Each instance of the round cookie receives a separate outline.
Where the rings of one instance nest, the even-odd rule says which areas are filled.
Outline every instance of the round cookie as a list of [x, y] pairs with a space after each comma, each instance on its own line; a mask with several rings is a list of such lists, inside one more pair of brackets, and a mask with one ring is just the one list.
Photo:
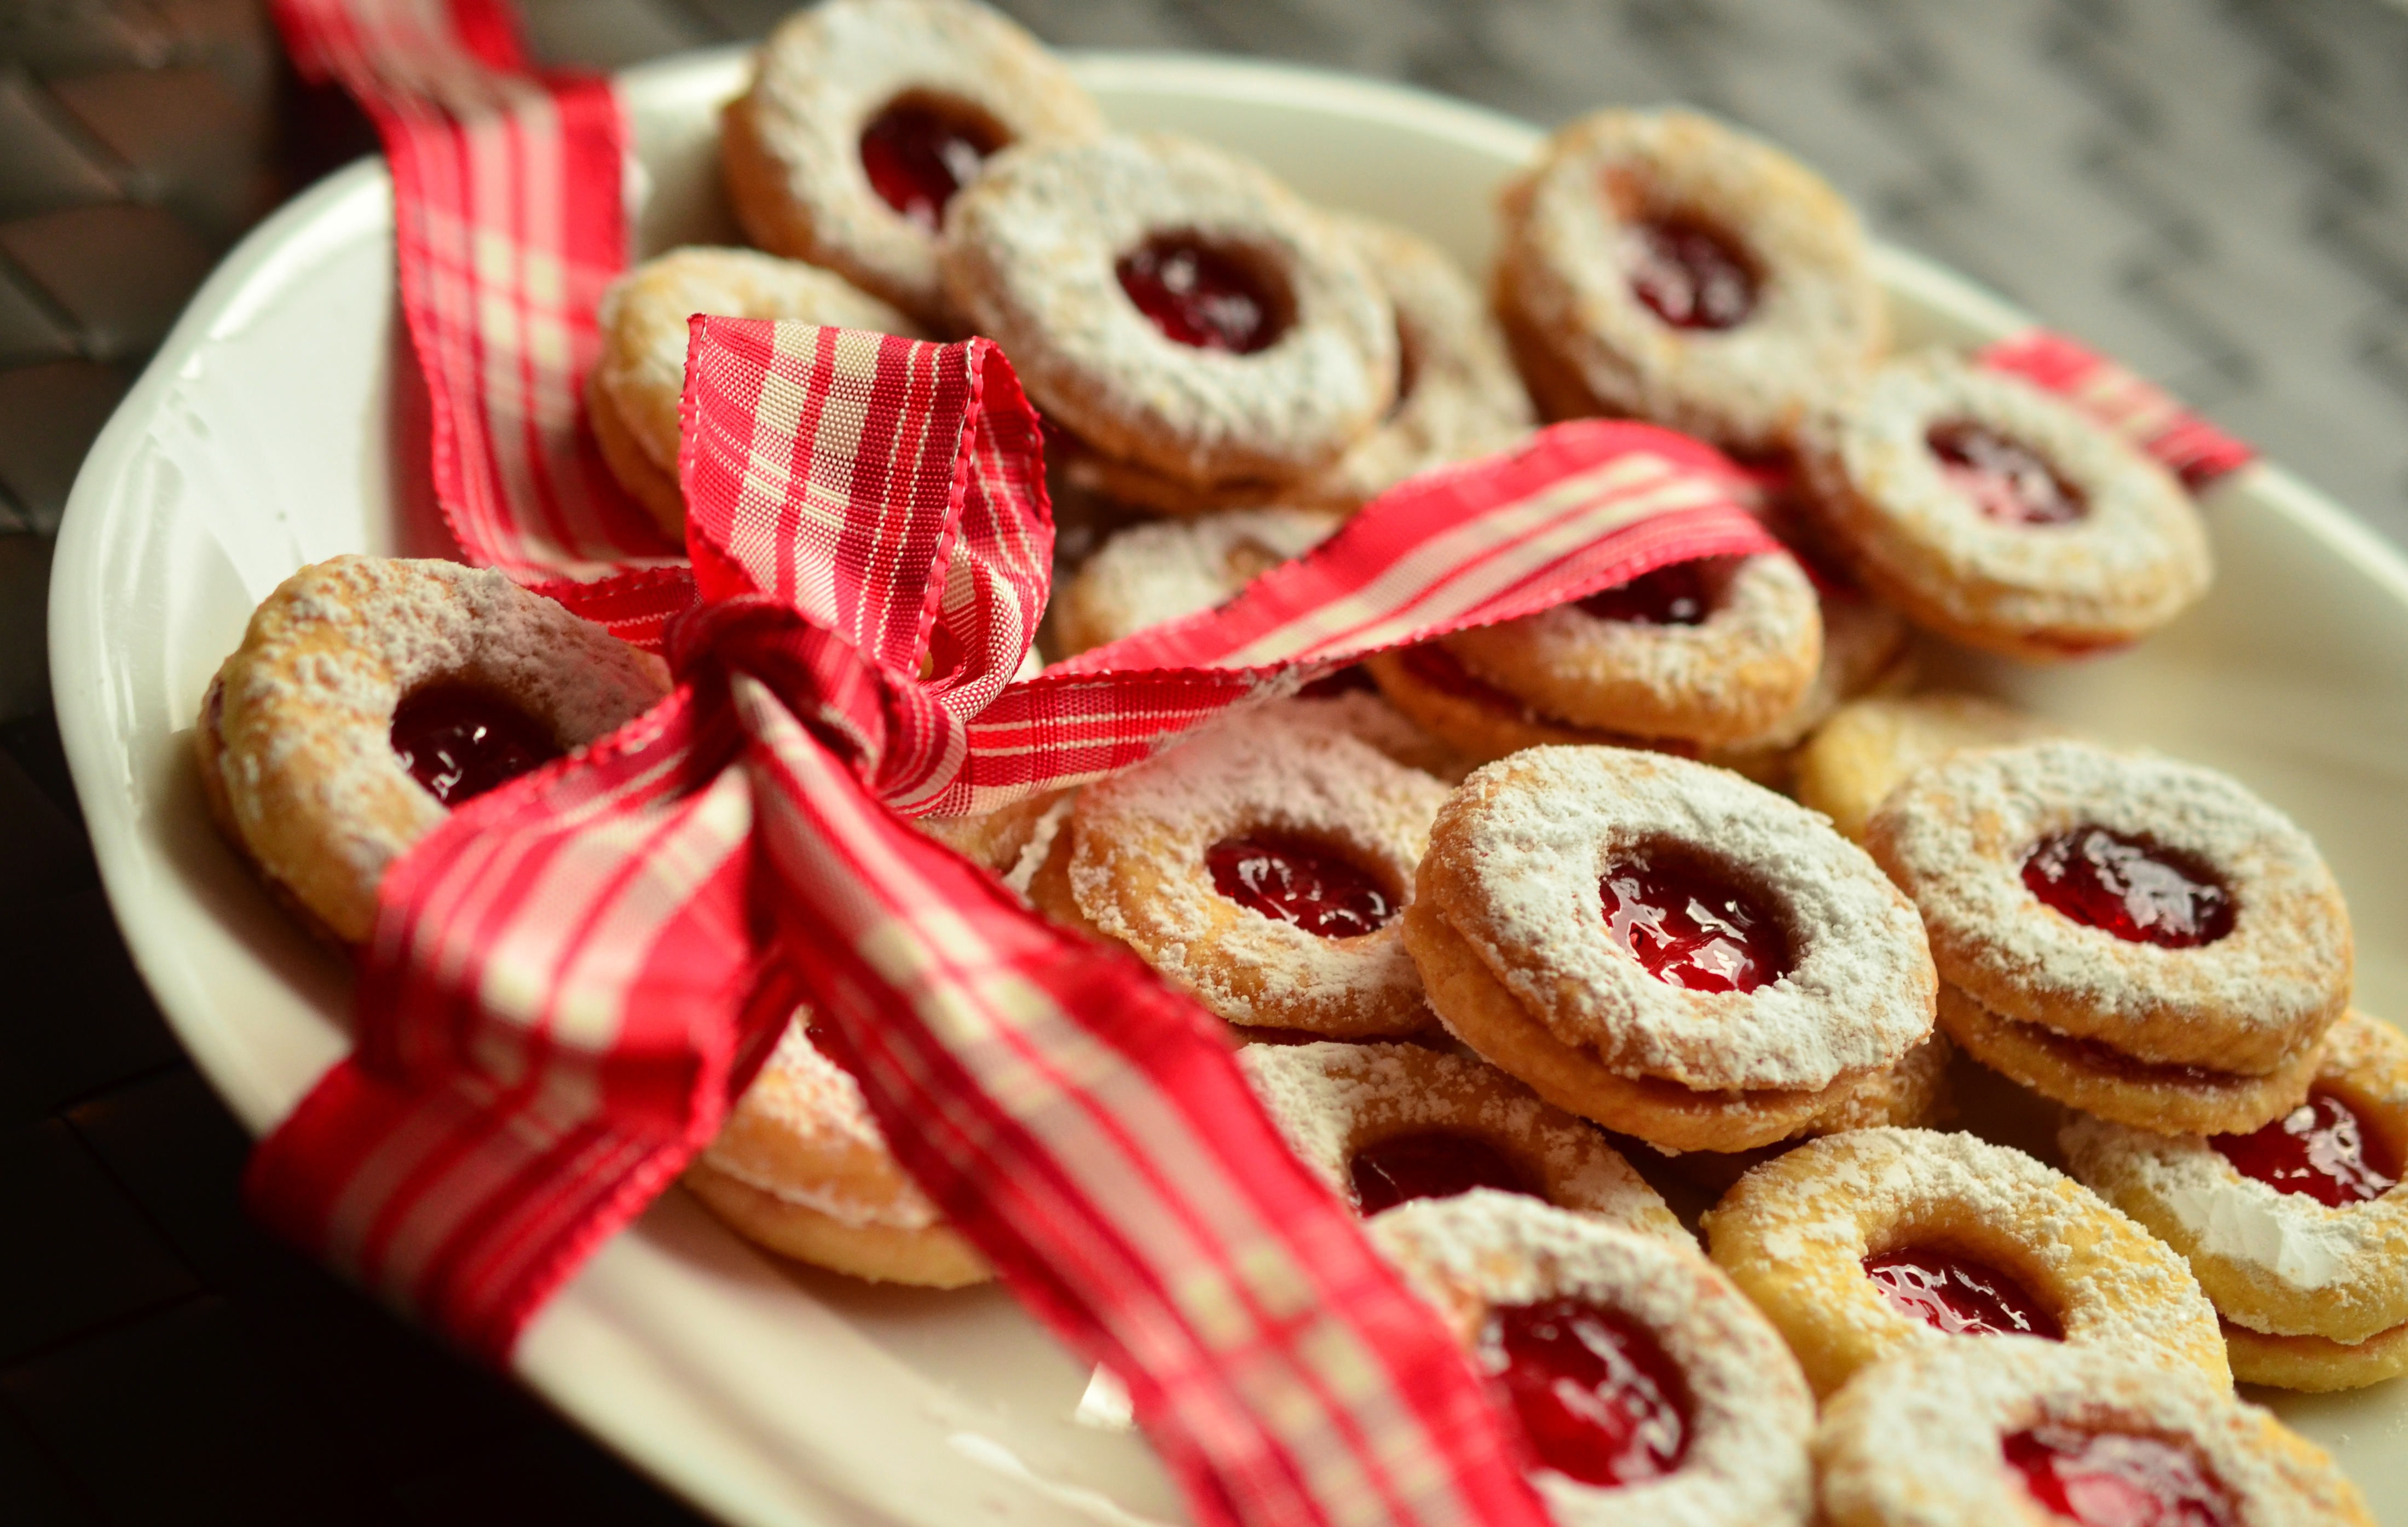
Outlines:
[[2217, 1383], [2098, 1348], [2005, 1338], [1932, 1346], [1871, 1370], [1828, 1404], [1813, 1442], [1822, 1520], [1829, 1527], [2026, 1527], [2071, 1520], [2186, 1527], [2372, 1527], [2366, 1502], [2328, 1455]]
[[1885, 344], [1885, 314], [1860, 224], [1846, 201], [1810, 169], [1767, 143], [1694, 111], [1606, 109], [1573, 122], [1551, 136], [1534, 166], [1507, 188], [1494, 290], [1498, 315], [1541, 411], [1553, 419], [1601, 413], [1646, 418], [1745, 453], [1775, 450], [1817, 398], [1853, 386]]
[[1533, 748], [1473, 772], [1438, 815], [1404, 931], [1436, 1011], [1454, 1035], [1556, 1104], [1670, 1150], [1742, 1150], [1787, 1137], [1901, 1059], [1929, 1035], [1935, 983], [1914, 911], [1862, 854], [1808, 812], [1728, 772], [1657, 755], [1609, 748]]
[[985, 160], [1012, 145], [1094, 137], [1104, 128], [1100, 111], [1066, 68], [1019, 26], [990, 7], [965, 0], [824, 0], [782, 22], [763, 44], [750, 88], [724, 110], [721, 149], [730, 201], [748, 238], [766, 251], [830, 268], [854, 284], [941, 329], [949, 319], [937, 256], [937, 234], [958, 185], [977, 178]]
[[1454, 1198], [1408, 1203], [1373, 1219], [1368, 1233], [1415, 1290], [1453, 1323], [1526, 1439], [1529, 1479], [1554, 1521], [1605, 1527], [1672, 1522], [1706, 1527], [1803, 1527], [1812, 1509], [1812, 1474], [1805, 1455], [1814, 1407], [1795, 1363], [1763, 1317], [1692, 1246], [1560, 1211], [1523, 1196], [1481, 1189]]
[[791, 1023], [751, 1086], [734, 1105], [716, 1138], [687, 1166], [683, 1184], [740, 1235], [781, 1255], [867, 1280], [951, 1289], [988, 1280], [993, 1271], [904, 1172], [890, 1151], [853, 1076], [812, 1045], [805, 1014]]
[[1798, 451], [1804, 504], [1821, 542], [1839, 555], [1863, 584], [1928, 628], [1978, 648], [2028, 660], [2054, 660], [2124, 645], [2163, 627], [2204, 595], [2213, 575], [2210, 551], [2199, 515], [2178, 482], [2137, 447], [2035, 382], [1937, 352], [1891, 361], [1864, 386], [1819, 410], [1801, 431]]
[[2214, 1312], [2181, 1258], [2079, 1183], [2019, 1152], [1958, 1133], [1879, 1128], [1818, 1138], [1749, 1172], [1704, 1218], [1710, 1254], [1783, 1332], [1819, 1395], [1830, 1394], [1869, 1364], [1964, 1333], [2028, 1333], [2191, 1369], [2223, 1384], [2230, 1381]]
[[275, 891], [315, 930], [349, 944], [366, 941], [373, 925], [377, 890], [388, 867], [462, 801], [609, 734], [651, 708], [671, 686], [665, 665], [545, 598], [519, 588], [499, 572], [448, 562], [344, 555], [300, 569], [264, 600], [208, 691], [194, 740], [205, 794], [220, 824]]

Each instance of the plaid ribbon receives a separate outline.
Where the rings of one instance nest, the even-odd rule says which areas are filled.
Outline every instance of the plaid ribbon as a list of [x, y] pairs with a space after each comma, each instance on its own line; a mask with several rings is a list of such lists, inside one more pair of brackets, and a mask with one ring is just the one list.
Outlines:
[[589, 750], [467, 804], [388, 873], [362, 972], [358, 1045], [259, 1150], [248, 1187], [262, 1217], [396, 1304], [497, 1360], [545, 1297], [706, 1144], [797, 1000], [810, 1001], [908, 1168], [1023, 1300], [1083, 1356], [1112, 1364], [1200, 1521], [1534, 1521], [1539, 1509], [1454, 1343], [1369, 1249], [1351, 1216], [1295, 1163], [1241, 1084], [1211, 1021], [1132, 958], [1058, 931], [898, 817], [983, 810], [1124, 768], [1217, 713], [1378, 649], [1530, 612], [1676, 561], [1767, 548], [1727, 463], [1699, 444], [1641, 425], [1560, 425], [1509, 456], [1417, 478], [1226, 606], [1011, 684], [1043, 604], [1051, 546], [1034, 414], [989, 342], [942, 346], [804, 326], [697, 319], [684, 405], [689, 571], [603, 470], [576, 413], [600, 288], [624, 263], [622, 112], [604, 82], [529, 75], [498, 0], [280, 0], [277, 13], [303, 67], [340, 78], [376, 116], [394, 165], [402, 302], [434, 404], [437, 493], [463, 552], [669, 655], [681, 684], [655, 711]]

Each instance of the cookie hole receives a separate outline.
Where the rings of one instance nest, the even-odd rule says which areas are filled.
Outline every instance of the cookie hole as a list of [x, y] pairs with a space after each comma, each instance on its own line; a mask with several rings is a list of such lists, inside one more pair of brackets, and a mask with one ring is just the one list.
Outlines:
[[2085, 824], [2045, 838], [2028, 852], [2021, 872], [2025, 885], [2042, 903], [2078, 924], [2101, 929], [2121, 940], [2169, 948], [2193, 948], [2218, 942], [2231, 931], [2235, 914], [2234, 900], [2213, 867], [2199, 856], [2142, 835], [2115, 831], [2095, 824]]
[[2375, 1200], [2398, 1183], [2401, 1163], [2392, 1145], [2372, 1130], [2360, 1110], [2332, 1089], [2319, 1088], [2300, 1105], [2251, 1133], [2211, 1136], [2209, 1144], [2242, 1174], [2286, 1193], [2305, 1195], [2331, 1209]]
[[445, 806], [456, 806], [564, 756], [548, 727], [500, 694], [478, 684], [452, 681], [421, 686], [404, 698], [396, 707], [390, 730], [391, 747], [411, 777]]
[[956, 191], [978, 174], [984, 159], [1011, 140], [1009, 132], [979, 108], [956, 98], [912, 91], [896, 98], [871, 118], [859, 138], [859, 157], [874, 193], [901, 217], [933, 235], [940, 226], [944, 209]]
[[2041, 527], [2074, 524], [2086, 516], [2087, 501], [2082, 491], [2064, 478], [2045, 456], [2028, 445], [1978, 422], [1959, 419], [1936, 423], [1926, 433], [1927, 447], [1940, 462], [1944, 479], [1986, 518], [2000, 525]]
[[1460, 1131], [1430, 1130], [1398, 1134], [1359, 1146], [1349, 1160], [1349, 1175], [1357, 1210], [1367, 1217], [1412, 1200], [1449, 1198], [1482, 1187], [1541, 1198], [1523, 1164], [1484, 1138]]
[[1337, 939], [1365, 936], [1386, 925], [1400, 909], [1400, 897], [1337, 847], [1292, 835], [1256, 829], [1221, 840], [1207, 849], [1206, 865], [1216, 891], [1225, 898], [1262, 916], [1294, 925], [1318, 937]]
[[1984, 1259], [1933, 1244], [1917, 1241], [1864, 1258], [1863, 1269], [1886, 1304], [1897, 1312], [1949, 1335], [2019, 1334], [2063, 1340], [2062, 1323], [2021, 1278]]
[[1660, 626], [1697, 626], [1708, 619], [1718, 601], [1724, 578], [1714, 576], [1718, 570], [1702, 559], [1670, 564], [1640, 576], [1617, 587], [1605, 590], [1578, 600], [1578, 608], [1598, 619]]
[[2084, 1527], [2125, 1527], [2142, 1522], [2167, 1527], [2231, 1527], [2240, 1520], [2230, 1496], [2188, 1443], [2146, 1433], [2092, 1429], [2047, 1422], [2001, 1437], [2001, 1453], [2009, 1469], [2043, 1511]]
[[1194, 232], [1173, 231], [1156, 234], [1119, 260], [1115, 268], [1119, 283], [1133, 304], [1170, 341], [1196, 348], [1241, 354], [1256, 353], [1273, 344], [1294, 321], [1294, 297], [1275, 261], [1262, 252], [1239, 244], [1214, 241]]
[[1650, 1334], [1619, 1313], [1583, 1300], [1557, 1298], [1528, 1304], [1491, 1306], [1483, 1322], [1473, 1349], [1481, 1368], [1505, 1392], [1535, 1462], [1584, 1484], [1606, 1487], [1627, 1486], [1664, 1477], [1678, 1468], [1687, 1449], [1694, 1405], [1680, 1373]]
[[1622, 228], [1618, 261], [1633, 296], [1670, 327], [1687, 330], [1723, 331], [1743, 324], [1756, 309], [1764, 278], [1760, 265], [1743, 242], [1727, 227], [1692, 209], [1661, 203], [1642, 178], [1624, 167], [1607, 171], [1602, 191]]
[[1793, 966], [1791, 942], [1770, 898], [1729, 866], [1684, 843], [1656, 843], [1624, 850], [1610, 859], [1599, 881], [1608, 934], [1656, 979], [1685, 990], [1748, 993], [1779, 980]]

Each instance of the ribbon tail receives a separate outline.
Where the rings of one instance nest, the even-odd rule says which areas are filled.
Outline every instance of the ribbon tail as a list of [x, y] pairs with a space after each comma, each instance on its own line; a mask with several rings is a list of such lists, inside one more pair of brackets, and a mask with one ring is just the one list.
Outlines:
[[726, 1109], [796, 1003], [793, 973], [768, 960], [750, 788], [724, 699], [687, 688], [590, 752], [470, 803], [387, 872], [375, 935], [361, 958], [359, 1050], [327, 1074], [254, 1153], [244, 1185], [250, 1211], [274, 1232], [490, 1361], [505, 1361], [524, 1322], [603, 1241], [635, 1217], [715, 1134]]
[[1201, 1520], [1216, 1523], [1449, 1522], [1536, 1523], [1543, 1520], [1466, 1359], [1434, 1313], [1407, 1292], [1335, 1197], [1295, 1159], [1243, 1083], [1217, 1023], [1130, 957], [1044, 924], [982, 872], [903, 825], [757, 681], [737, 677], [733, 693], [753, 742], [760, 832], [788, 924], [783, 944], [803, 973], [820, 1027], [852, 1063], [897, 1157], [1024, 1302], [1078, 1351], [1125, 1377], [1140, 1418]]

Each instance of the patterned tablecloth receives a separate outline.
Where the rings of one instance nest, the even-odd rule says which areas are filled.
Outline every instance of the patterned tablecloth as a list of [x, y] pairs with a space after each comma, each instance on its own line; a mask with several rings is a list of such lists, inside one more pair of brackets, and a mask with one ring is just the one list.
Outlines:
[[[233, 1209], [241, 1135], [183, 1059], [132, 972], [100, 895], [50, 718], [41, 634], [50, 540], [84, 449], [216, 257], [280, 197], [366, 142], [344, 108], [292, 81], [254, 0], [23, 0], [0, 6], [0, 962], [13, 987], [0, 1013], [0, 1499], [10, 1522], [322, 1521], [337, 1500], [348, 1520], [678, 1522], [691, 1516], [507, 1386], [474, 1374], [253, 1234]], [[1877, 231], [1988, 281], [2056, 326], [2154, 375], [2401, 541], [2408, 541], [2408, 7], [2361, 0], [1008, 0], [1004, 7], [1057, 45], [1263, 53], [1402, 79], [1550, 123], [1603, 102], [1692, 101], [1790, 145], [1855, 197]], [[758, 33], [788, 8], [777, 0], [522, 0], [536, 45], [549, 58], [606, 67]]]

